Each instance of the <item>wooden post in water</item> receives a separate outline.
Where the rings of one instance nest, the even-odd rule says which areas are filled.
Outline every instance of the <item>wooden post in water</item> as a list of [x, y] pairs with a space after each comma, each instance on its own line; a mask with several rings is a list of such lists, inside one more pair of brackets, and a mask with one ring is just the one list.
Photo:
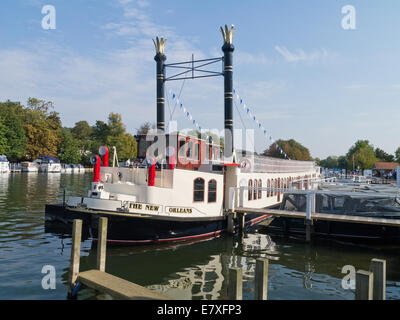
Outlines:
[[106, 253], [107, 235], [107, 225], [108, 219], [104, 217], [100, 217], [99, 220], [98, 227], [98, 231], [97, 262], [97, 269], [103, 272], [105, 272]]
[[241, 235], [243, 235], [245, 228], [245, 217], [246, 213], [241, 213], [238, 215], [239, 225], [239, 233], [240, 231]]
[[75, 298], [72, 296], [72, 292], [75, 286], [77, 278], [79, 273], [80, 261], [80, 248], [81, 244], [82, 226], [82, 220], [77, 219], [73, 221], [72, 244], [71, 248], [70, 265], [69, 273], [68, 288], [68, 298]]
[[234, 234], [234, 214], [235, 213], [232, 212], [228, 213], [227, 218], [227, 232], [230, 234]]
[[228, 294], [228, 299], [231, 300], [242, 300], [242, 269], [240, 268], [229, 268], [229, 273]]
[[311, 240], [312, 226], [312, 213], [315, 212], [315, 193], [307, 193], [306, 196], [306, 218], [305, 222], [306, 226], [306, 242], [310, 242]]
[[386, 300], [386, 260], [374, 259], [372, 259], [371, 262], [370, 266], [369, 271], [373, 273], [373, 300]]
[[356, 272], [356, 285], [355, 300], [372, 300], [373, 298], [373, 279], [374, 277], [372, 272], [364, 271], [365, 270], [360, 270]]
[[255, 300], [267, 300], [268, 282], [268, 271], [269, 263], [268, 259], [257, 259], [256, 261], [255, 278]]

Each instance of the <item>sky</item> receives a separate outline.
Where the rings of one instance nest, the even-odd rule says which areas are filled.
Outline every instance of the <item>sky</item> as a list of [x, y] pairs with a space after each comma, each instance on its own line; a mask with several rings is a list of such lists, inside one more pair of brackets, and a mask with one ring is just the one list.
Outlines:
[[[195, 59], [201, 59], [221, 57], [223, 40], [219, 28], [226, 24], [235, 26], [233, 40], [235, 50], [233, 54], [234, 88], [272, 139], [294, 139], [308, 148], [313, 157], [325, 158], [330, 155], [343, 155], [358, 139], [367, 139], [373, 145], [393, 154], [400, 144], [396, 137], [400, 132], [398, 124], [400, 117], [400, 2], [396, 0], [329, 0], [279, 0], [219, 1], [164, 0], [1, 0], [0, 5], [0, 101], [11, 100], [25, 104], [29, 96], [52, 101], [65, 127], [72, 127], [77, 121], [86, 120], [92, 126], [96, 120], [106, 121], [110, 112], [120, 113], [128, 131], [133, 134], [142, 122], [156, 122], [156, 67], [154, 59], [155, 51], [152, 39], [159, 35], [167, 38], [165, 52], [168, 63], [190, 60], [193, 53]], [[166, 82], [167, 97], [166, 117], [177, 122], [179, 129], [192, 128], [192, 124], [174, 104], [169, 92], [180, 94], [180, 101], [202, 127], [222, 130], [224, 121], [223, 77]], [[237, 129], [255, 129], [254, 147], [260, 153], [271, 144], [238, 103], [234, 108], [234, 124]], [[41, 13], [45, 4], [55, 7], [55, 29], [44, 30], [42, 23], [48, 12]], [[354, 7], [354, 14], [349, 19], [349, 11], [341, 11], [347, 5]]]

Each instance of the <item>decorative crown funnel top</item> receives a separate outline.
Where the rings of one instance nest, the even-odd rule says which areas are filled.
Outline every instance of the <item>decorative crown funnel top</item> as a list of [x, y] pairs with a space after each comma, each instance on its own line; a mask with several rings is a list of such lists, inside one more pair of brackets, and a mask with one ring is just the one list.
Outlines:
[[156, 50], [156, 54], [164, 54], [165, 44], [167, 39], [165, 37], [165, 39], [161, 37], [160, 40], [157, 36], [156, 38], [156, 42], [153, 38], [153, 42]]
[[231, 25], [231, 29], [229, 30], [227, 25], [225, 25], [225, 29], [222, 27], [220, 27], [223, 36], [224, 42], [224, 44], [232, 44], [233, 40], [233, 35], [234, 25]]

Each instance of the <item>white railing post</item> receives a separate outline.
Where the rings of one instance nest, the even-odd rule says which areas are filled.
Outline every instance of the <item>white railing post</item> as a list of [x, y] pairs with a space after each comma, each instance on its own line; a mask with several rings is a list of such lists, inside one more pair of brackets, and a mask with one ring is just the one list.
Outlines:
[[239, 192], [239, 207], [244, 207], [244, 199], [245, 187], [241, 186]]
[[228, 208], [230, 211], [234, 211], [235, 209], [236, 200], [235, 202], [236, 189], [235, 187], [231, 187], [229, 190], [229, 199]]
[[311, 220], [311, 195], [312, 194], [308, 193], [306, 195], [306, 220]]

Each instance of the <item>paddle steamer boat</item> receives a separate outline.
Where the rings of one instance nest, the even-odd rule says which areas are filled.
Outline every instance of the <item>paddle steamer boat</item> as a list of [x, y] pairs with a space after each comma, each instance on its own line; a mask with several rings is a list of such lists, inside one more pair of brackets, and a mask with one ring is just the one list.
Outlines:
[[[100, 155], [94, 155], [91, 160], [94, 165], [93, 181], [87, 196], [83, 197], [68, 196], [62, 204], [46, 205], [46, 218], [70, 222], [75, 218], [83, 219], [89, 227], [94, 240], [97, 240], [97, 226], [99, 217], [108, 217], [108, 230], [107, 241], [120, 244], [139, 244], [186, 240], [219, 236], [227, 227], [227, 216], [230, 187], [250, 186], [243, 203], [245, 207], [261, 208], [277, 206], [281, 201], [281, 193], [257, 190], [258, 187], [267, 187], [288, 188], [291, 182], [303, 180], [301, 187], [305, 187], [320, 175], [314, 162], [289, 160], [243, 154], [234, 149], [233, 138], [233, 116], [232, 55], [234, 48], [232, 43], [233, 27], [229, 30], [226, 26], [222, 31], [224, 39], [223, 52], [223, 67], [225, 104], [225, 133], [224, 148], [208, 139], [187, 136], [180, 133], [166, 134], [164, 124], [164, 85], [167, 80], [165, 70], [164, 39], [155, 41], [157, 69], [157, 130], [153, 133], [137, 137], [138, 147], [138, 159], [128, 167], [110, 167], [108, 149], [102, 146], [99, 151]], [[246, 225], [253, 225], [272, 217], [265, 215], [260, 216], [250, 214], [246, 216]]]

